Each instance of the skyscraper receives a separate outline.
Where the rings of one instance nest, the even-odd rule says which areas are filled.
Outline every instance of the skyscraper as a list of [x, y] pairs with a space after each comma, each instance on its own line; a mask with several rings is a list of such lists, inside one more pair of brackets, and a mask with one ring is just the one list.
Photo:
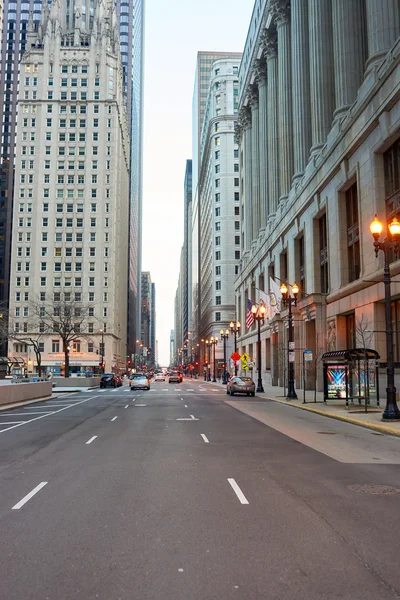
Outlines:
[[[22, 334], [43, 332], [42, 365], [53, 371], [60, 370], [63, 338], [46, 323], [46, 316], [62, 317], [66, 307], [73, 306], [73, 330], [83, 336], [74, 338], [72, 370], [93, 370], [100, 363], [95, 351], [100, 349], [107, 370], [125, 368], [127, 320], [127, 299], [126, 288], [129, 198], [129, 128], [124, 99], [117, 16], [111, 0], [96, 5], [88, 23], [86, 14], [77, 6], [72, 19], [68, 12], [68, 6], [55, 1], [50, 9], [44, 4], [40, 22], [36, 32], [30, 19], [27, 30], [27, 52], [22, 56], [15, 169], [15, 193], [10, 288], [10, 310], [14, 331]], [[18, 351], [11, 342], [10, 350]]]
[[[142, 168], [143, 74], [144, 16], [145, 0], [116, 0], [115, 5], [119, 20], [120, 46], [122, 61], [124, 96], [128, 113], [131, 145], [130, 152], [131, 167], [129, 229], [128, 312], [128, 343], [132, 353], [137, 334], [140, 330], [140, 295], [142, 196]], [[11, 244], [12, 208], [14, 193], [14, 154], [16, 130], [17, 96], [19, 77], [19, 64], [22, 54], [25, 50], [28, 22], [31, 14], [34, 28], [38, 28], [43, 0], [17, 0], [11, 2], [0, 0], [0, 8], [4, 34], [1, 38], [0, 53], [0, 115], [2, 126], [1, 136], [0, 187], [0, 302], [8, 300], [9, 275]], [[77, 8], [81, 15], [80, 19], [83, 27], [90, 28], [96, 6], [105, 0], [56, 0], [60, 5], [65, 3], [65, 24], [73, 24]], [[52, 3], [44, 0], [44, 7]]]

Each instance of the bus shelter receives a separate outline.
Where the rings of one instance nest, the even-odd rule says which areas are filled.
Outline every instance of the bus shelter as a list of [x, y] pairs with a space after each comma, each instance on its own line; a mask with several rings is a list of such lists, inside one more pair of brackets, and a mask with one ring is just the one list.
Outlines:
[[377, 361], [380, 357], [377, 351], [371, 349], [358, 348], [327, 352], [322, 355], [323, 368], [324, 396], [324, 401], [335, 399], [344, 399], [348, 409], [349, 402], [357, 401], [360, 405], [364, 400], [366, 406], [374, 400], [379, 407], [379, 388], [378, 365]]

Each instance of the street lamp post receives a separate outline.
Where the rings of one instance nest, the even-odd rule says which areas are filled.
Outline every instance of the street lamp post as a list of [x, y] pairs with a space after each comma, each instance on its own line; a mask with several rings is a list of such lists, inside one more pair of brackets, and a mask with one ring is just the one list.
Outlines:
[[396, 390], [394, 378], [393, 345], [393, 332], [391, 312], [391, 282], [389, 256], [389, 251], [394, 251], [396, 257], [399, 251], [400, 224], [395, 217], [389, 226], [390, 238], [386, 238], [382, 241], [378, 241], [384, 227], [375, 214], [375, 218], [370, 226], [370, 230], [374, 239], [374, 245], [376, 257], [380, 249], [384, 254], [384, 278], [383, 278], [385, 293], [385, 316], [386, 338], [386, 360], [387, 364], [386, 371], [387, 376], [386, 399], [386, 406], [382, 416], [382, 420], [387, 421], [396, 421], [400, 420], [400, 412], [397, 406], [396, 397]]
[[103, 329], [100, 330], [101, 334], [101, 371], [103, 375], [105, 371], [104, 360], [104, 337], [104, 333]]
[[227, 370], [226, 365], [227, 367], [227, 361], [226, 350], [227, 340], [229, 336], [229, 329], [225, 329], [227, 330], [225, 331], [221, 328], [220, 333], [221, 339], [223, 340], [224, 358], [224, 369], [222, 377], [222, 384], [225, 385], [227, 384]]
[[296, 306], [297, 302], [297, 296], [299, 289], [295, 282], [292, 286], [292, 295], [288, 294], [288, 289], [285, 283], [282, 283], [280, 289], [284, 306], [288, 306], [289, 312], [288, 311], [289, 325], [288, 348], [288, 386], [287, 399], [297, 399], [294, 383], [294, 350], [292, 309], [292, 305]]
[[[236, 322], [236, 324], [232, 321], [230, 324], [230, 329], [234, 336], [234, 352], [237, 352], [237, 334], [240, 330], [241, 325], [239, 321]], [[235, 376], [237, 376], [238, 372], [237, 362], [235, 360]]]
[[209, 381], [211, 381], [211, 366], [210, 362], [211, 358], [211, 341], [207, 340], [205, 342], [206, 344], [208, 353], [207, 368], [206, 380]]
[[212, 381], [215, 382], [217, 382], [216, 377], [216, 346], [218, 342], [218, 341], [217, 337], [212, 336], [211, 339], [211, 343], [213, 346], [213, 377]]
[[257, 321], [258, 332], [257, 349], [257, 365], [258, 373], [257, 392], [264, 392], [262, 381], [262, 377], [261, 350], [261, 326], [264, 322], [265, 314], [266, 310], [263, 304], [258, 305], [253, 304], [252, 309], [251, 308], [254, 319]]

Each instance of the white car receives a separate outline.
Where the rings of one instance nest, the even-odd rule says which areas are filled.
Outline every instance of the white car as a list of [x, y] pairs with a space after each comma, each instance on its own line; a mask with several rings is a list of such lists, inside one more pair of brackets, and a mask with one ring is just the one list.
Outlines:
[[159, 373], [155, 374], [154, 380], [155, 382], [160, 381], [165, 381], [165, 375], [162, 373]]

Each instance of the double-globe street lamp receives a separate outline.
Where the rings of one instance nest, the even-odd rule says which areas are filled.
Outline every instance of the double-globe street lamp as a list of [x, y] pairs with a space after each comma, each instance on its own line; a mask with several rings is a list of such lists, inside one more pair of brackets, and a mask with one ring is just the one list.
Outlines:
[[397, 256], [399, 251], [400, 229], [400, 223], [395, 217], [392, 222], [388, 227], [391, 236], [382, 241], [378, 241], [384, 227], [375, 214], [375, 218], [370, 226], [370, 230], [374, 239], [374, 245], [376, 257], [380, 249], [384, 254], [384, 275], [383, 279], [385, 292], [385, 317], [386, 339], [386, 370], [387, 376], [386, 399], [386, 407], [382, 415], [382, 420], [387, 421], [395, 421], [400, 420], [400, 412], [397, 406], [396, 397], [396, 390], [394, 378], [393, 343], [393, 332], [391, 312], [391, 298], [390, 253], [393, 252]]
[[218, 342], [218, 341], [217, 337], [212, 336], [210, 339], [210, 342], [213, 346], [213, 377], [212, 381], [214, 382], [218, 381], [216, 379], [216, 346]]
[[297, 399], [294, 383], [294, 343], [292, 309], [292, 305], [296, 306], [297, 302], [297, 296], [299, 292], [298, 286], [294, 283], [292, 286], [292, 296], [288, 292], [288, 288], [285, 283], [282, 283], [280, 290], [282, 297], [282, 302], [284, 306], [288, 306], [289, 311], [288, 314], [289, 324], [288, 347], [288, 386], [287, 399]]
[[222, 338], [223, 342], [224, 362], [224, 368], [222, 376], [222, 383], [223, 385], [227, 384], [228, 377], [227, 376], [227, 359], [226, 352], [227, 340], [229, 336], [230, 331], [227, 328], [225, 332], [222, 328], [220, 331], [221, 340]]
[[[235, 324], [232, 320], [230, 323], [230, 329], [234, 336], [234, 351], [236, 354], [237, 350], [237, 334], [240, 330], [241, 325], [239, 321], [238, 320]], [[235, 361], [235, 376], [237, 376], [238, 372], [237, 361]]]
[[262, 381], [261, 366], [261, 326], [264, 322], [266, 309], [264, 305], [262, 304], [257, 305], [253, 304], [251, 310], [254, 318], [257, 322], [258, 331], [257, 350], [257, 365], [258, 373], [257, 392], [264, 392]]

